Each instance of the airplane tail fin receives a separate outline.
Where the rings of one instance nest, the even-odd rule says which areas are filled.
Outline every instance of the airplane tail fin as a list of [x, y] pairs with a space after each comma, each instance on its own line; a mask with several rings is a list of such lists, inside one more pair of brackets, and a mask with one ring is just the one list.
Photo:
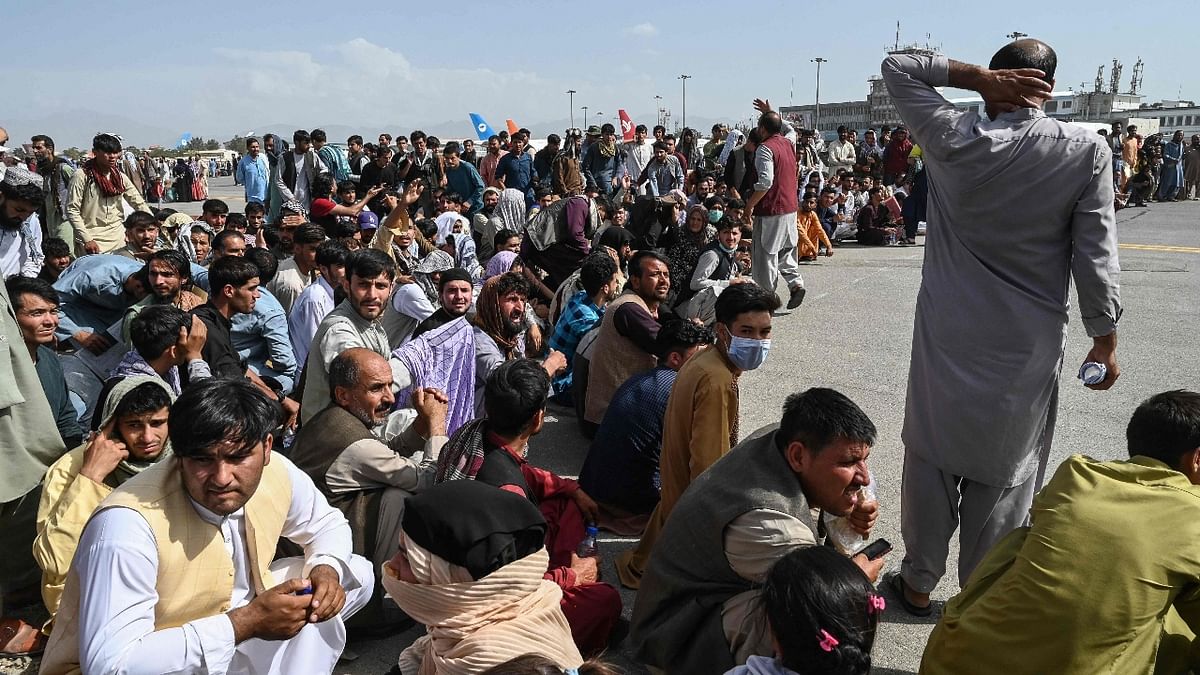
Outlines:
[[473, 126], [480, 141], [485, 141], [491, 136], [495, 134], [489, 124], [477, 113], [471, 112], [469, 115]]
[[630, 141], [634, 140], [634, 124], [624, 109], [619, 109], [619, 115], [623, 141]]
[[516, 134], [520, 129], [515, 122], [511, 119], [506, 119], [506, 123], [508, 131], [510, 135]]

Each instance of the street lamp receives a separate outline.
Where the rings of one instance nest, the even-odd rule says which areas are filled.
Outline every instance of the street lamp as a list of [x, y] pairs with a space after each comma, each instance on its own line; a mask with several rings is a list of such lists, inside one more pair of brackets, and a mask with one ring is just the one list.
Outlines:
[[655, 95], [656, 105], [656, 113], [658, 121], [658, 125], [663, 125], [662, 113], [663, 111], [661, 101], [663, 97], [660, 95]]
[[601, 121], [604, 114], [604, 113], [599, 111], [594, 114], [598, 124], [601, 124]]
[[694, 77], [686, 74], [681, 74], [678, 79], [682, 80], [682, 123], [684, 128], [686, 128], [686, 81]]
[[821, 64], [829, 61], [820, 57], [816, 57], [810, 61], [817, 64], [816, 73], [816, 91], [815, 96], [814, 125], [814, 129], [819, 135], [820, 104], [819, 100], [820, 88], [820, 78]]
[[587, 124], [587, 116], [588, 106], [585, 105], [580, 107], [583, 110], [584, 114], [584, 120], [583, 125], [586, 130]]
[[573, 116], [574, 112], [573, 99], [573, 95], [578, 92], [572, 89], [565, 92], [569, 95], [570, 107], [570, 126], [574, 129], [574, 121]]

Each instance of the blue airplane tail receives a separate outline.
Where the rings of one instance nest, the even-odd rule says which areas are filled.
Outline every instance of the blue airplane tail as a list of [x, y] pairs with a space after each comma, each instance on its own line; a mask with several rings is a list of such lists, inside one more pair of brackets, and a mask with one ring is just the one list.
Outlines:
[[473, 127], [480, 141], [485, 141], [491, 136], [495, 134], [489, 124], [479, 114], [472, 112], [469, 114]]
[[179, 140], [177, 141], [176, 148], [182, 148], [186, 146], [188, 142], [192, 139], [192, 135], [190, 132], [186, 132], [181, 135]]

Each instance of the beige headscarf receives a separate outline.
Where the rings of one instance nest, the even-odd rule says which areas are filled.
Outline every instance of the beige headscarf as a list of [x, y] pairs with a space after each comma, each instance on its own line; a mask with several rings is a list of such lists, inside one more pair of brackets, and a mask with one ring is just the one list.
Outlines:
[[500, 568], [479, 580], [474, 580], [466, 568], [452, 564], [416, 544], [401, 530], [400, 545], [419, 584], [402, 581], [387, 563], [382, 568], [383, 587], [408, 615], [427, 626], [428, 631], [401, 654], [399, 664], [403, 675], [471, 675], [525, 654], [534, 653], [550, 658], [564, 668], [578, 668], [583, 660], [572, 639], [570, 628], [560, 608], [562, 593], [558, 586], [543, 578], [548, 565], [548, 553], [544, 548]]

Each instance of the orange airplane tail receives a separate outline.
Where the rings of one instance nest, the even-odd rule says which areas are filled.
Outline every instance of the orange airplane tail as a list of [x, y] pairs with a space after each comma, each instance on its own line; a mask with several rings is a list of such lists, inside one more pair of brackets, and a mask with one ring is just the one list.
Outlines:
[[510, 135], [516, 134], [519, 130], [519, 128], [515, 122], [511, 119], [506, 119], [507, 129]]

